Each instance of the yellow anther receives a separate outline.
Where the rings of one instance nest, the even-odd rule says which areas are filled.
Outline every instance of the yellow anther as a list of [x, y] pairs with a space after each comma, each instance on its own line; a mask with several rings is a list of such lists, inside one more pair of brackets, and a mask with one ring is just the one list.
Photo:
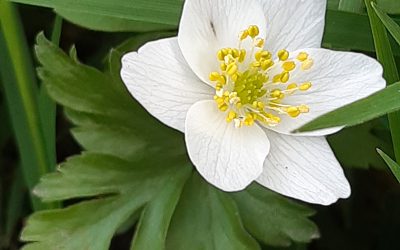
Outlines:
[[250, 126], [253, 125], [255, 121], [253, 115], [250, 113], [249, 112], [246, 116], [245, 121], [244, 119], [244, 123], [246, 126]]
[[289, 57], [289, 53], [288, 51], [283, 49], [284, 50], [280, 50], [277, 55], [278, 55], [278, 58], [282, 61], [284, 61], [288, 59]]
[[261, 63], [261, 67], [264, 71], [268, 69], [273, 66], [274, 63], [273, 62], [271, 59], [266, 59], [268, 60], [263, 60]]
[[238, 68], [238, 67], [234, 61], [233, 63], [229, 64], [226, 69], [227, 74], [231, 76], [232, 76], [237, 72]]
[[291, 71], [295, 69], [296, 68], [296, 64], [292, 61], [286, 61], [288, 62], [284, 62], [282, 66], [282, 68], [286, 71]]
[[209, 79], [212, 81], [216, 81], [220, 79], [221, 75], [217, 72], [211, 72], [209, 76]]
[[240, 52], [239, 58], [239, 62], [243, 62], [245, 60], [246, 56], [246, 50], [242, 49]]
[[265, 104], [263, 102], [259, 102], [258, 101], [257, 106], [259, 109], [264, 109], [265, 108]]
[[281, 90], [277, 89], [276, 89], [272, 91], [270, 95], [271, 95], [271, 97], [275, 98], [279, 98], [283, 95], [282, 94]]
[[314, 62], [312, 59], [309, 59], [305, 60], [302, 64], [301, 68], [303, 69], [301, 70], [307, 70], [311, 68], [313, 66]]
[[308, 113], [310, 109], [309, 108], [307, 105], [300, 105], [298, 108], [301, 113]]
[[252, 62], [252, 66], [257, 68], [258, 67], [262, 66], [261, 65], [261, 62], [257, 61], [253, 61], [255, 62]]
[[235, 104], [237, 106], [235, 107], [239, 109], [242, 108], [242, 106], [243, 106], [241, 102], [239, 102]]
[[304, 52], [300, 52], [297, 57], [298, 60], [302, 62], [308, 59], [309, 56], [308, 53]]
[[233, 121], [237, 116], [237, 114], [233, 111], [229, 111], [229, 112], [226, 118], [226, 121], [229, 122]]
[[303, 83], [299, 88], [301, 91], [305, 91], [311, 88], [312, 86], [311, 82], [305, 82], [307, 83]]
[[265, 43], [265, 40], [260, 38], [257, 38], [254, 43], [255, 46], [259, 48], [263, 48]]
[[231, 79], [235, 82], [236, 82], [239, 76], [236, 72], [235, 74], [231, 75]]
[[220, 50], [217, 52], [217, 56], [218, 60], [223, 61], [224, 61], [225, 56], [226, 54], [222, 51], [224, 50]]
[[240, 51], [237, 49], [233, 49], [232, 52], [232, 56], [235, 58], [239, 58], [240, 54]]
[[256, 52], [255, 57], [255, 58], [258, 62], [259, 61], [263, 59], [270, 59], [271, 57], [271, 53], [268, 51], [263, 50]]
[[252, 25], [246, 30], [248, 31], [248, 35], [253, 38], [254, 38], [259, 35], [259, 30], [258, 26], [254, 25]]
[[296, 87], [298, 87], [296, 83], [292, 83], [287, 86], [287, 90], [293, 90], [298, 88]]
[[228, 110], [228, 105], [224, 104], [222, 105], [221, 105], [217, 108], [220, 108], [218, 109], [224, 112]]
[[290, 76], [289, 72], [284, 72], [281, 74], [280, 81], [283, 83], [287, 83], [290, 77]]
[[242, 41], [246, 39], [249, 35], [249, 34], [248, 30], [243, 30], [245, 31], [240, 32], [239, 37], [240, 40]]
[[272, 80], [274, 82], [272, 83], [276, 83], [280, 82], [282, 74], [278, 74], [274, 76]]
[[294, 118], [300, 115], [301, 112], [300, 111], [298, 107], [290, 106], [292, 107], [287, 108], [286, 111], [288, 115]]
[[227, 67], [228, 66], [224, 63], [222, 63], [220, 64], [220, 68], [222, 71], [226, 71]]

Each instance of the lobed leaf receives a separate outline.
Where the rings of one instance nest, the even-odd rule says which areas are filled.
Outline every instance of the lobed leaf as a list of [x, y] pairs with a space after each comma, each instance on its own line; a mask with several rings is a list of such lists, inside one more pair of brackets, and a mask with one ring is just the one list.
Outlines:
[[227, 249], [234, 250], [260, 249], [257, 243], [245, 230], [240, 220], [240, 217], [235, 204], [231, 197], [208, 184], [195, 172], [187, 183], [181, 197], [172, 220], [168, 233], [166, 249], [169, 250], [187, 250], [185, 249], [200, 250], [204, 249], [211, 250], [223, 250]]
[[[316, 225], [306, 218], [314, 214], [314, 211], [296, 203], [288, 200], [277, 194], [264, 188], [257, 184], [253, 184], [244, 191], [232, 195], [237, 204], [245, 227], [249, 232], [253, 236], [267, 245], [280, 246], [289, 246], [292, 241], [301, 242], [308, 242], [312, 239], [318, 238], [319, 234]], [[302, 228], [302, 230], [292, 230], [297, 228]]]

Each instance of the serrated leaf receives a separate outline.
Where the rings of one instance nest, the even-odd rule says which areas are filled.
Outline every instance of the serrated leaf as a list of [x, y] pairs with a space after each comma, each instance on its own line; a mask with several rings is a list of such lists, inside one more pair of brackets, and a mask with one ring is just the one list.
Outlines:
[[277, 194], [264, 188], [257, 184], [253, 184], [244, 191], [232, 195], [237, 204], [245, 227], [252, 235], [265, 244], [276, 246], [289, 246], [293, 241], [300, 242], [310, 242], [311, 240], [319, 237], [317, 226], [307, 218], [314, 214], [314, 211], [309, 208], [288, 200]]
[[[154, 197], [170, 183], [178, 184], [184, 182], [191, 171], [190, 167], [185, 166], [185, 158], [173, 160], [169, 158], [167, 163], [162, 157], [155, 158], [149, 157], [135, 162], [122, 160], [115, 157], [99, 154], [87, 153], [70, 159], [59, 168], [59, 172], [50, 174], [42, 178], [40, 183], [35, 190], [35, 193], [47, 201], [98, 196], [112, 196], [108, 198], [97, 199], [77, 204], [64, 209], [51, 210], [34, 214], [29, 220], [21, 236], [22, 240], [36, 242], [27, 245], [25, 249], [107, 249], [112, 237], [117, 229], [137, 211]], [[174, 189], [170, 192], [179, 196], [179, 189]], [[160, 162], [164, 163], [160, 169]]]
[[379, 149], [377, 149], [378, 152], [383, 159], [387, 164], [396, 178], [399, 183], [400, 183], [400, 165], [393, 160], [386, 154], [381, 150]]
[[146, 201], [137, 190], [133, 199], [127, 196], [98, 199], [80, 203], [64, 209], [50, 210], [37, 213], [30, 217], [26, 226], [22, 233], [21, 239], [25, 241], [34, 241], [34, 243], [27, 244], [22, 249], [27, 250], [60, 249], [70, 250], [82, 249], [91, 250], [107, 250], [114, 233], [121, 224], [136, 210], [143, 206]]
[[173, 182], [169, 182], [157, 196], [152, 201], [148, 203], [144, 209], [131, 246], [131, 250], [140, 250], [145, 249], [160, 250], [164, 250], [166, 237], [170, 222], [181, 194], [183, 187], [187, 178], [182, 178]]
[[400, 102], [398, 101], [400, 98], [400, 81], [372, 95], [335, 110], [328, 113], [317, 118], [298, 129], [295, 131], [303, 132], [326, 128], [341, 126], [351, 126], [359, 124], [380, 116], [396, 111], [400, 109]]
[[218, 190], [207, 183], [195, 172], [192, 177], [188, 180], [177, 207], [167, 236], [167, 250], [201, 250], [205, 249], [210, 250], [233, 250], [260, 249], [256, 241], [244, 230], [234, 201], [226, 194]]

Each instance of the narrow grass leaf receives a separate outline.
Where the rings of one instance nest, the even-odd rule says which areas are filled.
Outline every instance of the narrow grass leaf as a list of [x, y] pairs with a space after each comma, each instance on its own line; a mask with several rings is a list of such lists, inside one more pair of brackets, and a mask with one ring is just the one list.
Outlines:
[[[371, 27], [375, 45], [377, 57], [383, 66], [384, 70], [384, 76], [388, 84], [392, 84], [400, 80], [398, 71], [387, 32], [385, 27], [372, 7], [375, 3], [375, 1], [365, 0], [366, 5]], [[396, 112], [389, 115], [389, 122], [392, 138], [396, 160], [400, 162], [400, 112]]]
[[363, 5], [363, 0], [340, 0], [338, 9], [342, 11], [345, 11], [357, 13], [362, 13], [363, 11], [364, 3]]
[[399, 183], [400, 183], [400, 165], [398, 164], [393, 160], [386, 154], [382, 151], [379, 149], [377, 149], [378, 152], [383, 159], [387, 164], [396, 178]]
[[[49, 171], [49, 160], [42, 129], [40, 126], [40, 120], [38, 104], [38, 93], [33, 68], [31, 63], [30, 54], [23, 33], [21, 24], [16, 10], [12, 3], [4, 0], [0, 0], [0, 49], [2, 57], [0, 61], [0, 68], [2, 80], [4, 86], [7, 104], [18, 146], [23, 171], [23, 175], [29, 189], [32, 189], [42, 175]], [[47, 205], [42, 204], [33, 196], [32, 201], [35, 211], [47, 207]]]
[[376, 0], [377, 4], [386, 12], [390, 14], [400, 14], [400, 1], [396, 0]]
[[341, 126], [351, 126], [359, 124], [380, 116], [400, 110], [400, 81], [370, 96], [345, 106], [321, 116], [299, 128], [294, 132], [303, 132], [326, 128]]
[[389, 32], [390, 32], [393, 37], [397, 42], [400, 46], [400, 26], [381, 9], [380, 7], [374, 4], [372, 6], [374, 9], [376, 13]]

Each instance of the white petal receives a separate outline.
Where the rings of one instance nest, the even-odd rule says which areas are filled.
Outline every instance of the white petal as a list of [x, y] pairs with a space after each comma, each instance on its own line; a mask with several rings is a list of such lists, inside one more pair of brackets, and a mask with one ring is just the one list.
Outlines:
[[[358, 53], [343, 52], [339, 52], [323, 49], [306, 49], [301, 51], [306, 51], [314, 61], [314, 65], [310, 70], [304, 71], [299, 70], [293, 74], [290, 82], [295, 82], [299, 84], [310, 81], [312, 82], [312, 87], [307, 91], [299, 91], [292, 95], [285, 98], [285, 104], [298, 105], [305, 104], [309, 106], [311, 112], [302, 114], [296, 118], [291, 118], [287, 116], [282, 116], [282, 120], [279, 125], [271, 129], [281, 133], [287, 134], [319, 116], [345, 105], [368, 96], [385, 87], [385, 81], [382, 76], [383, 71], [381, 65], [374, 59]], [[316, 131], [309, 133], [302, 133], [296, 135], [324, 135], [336, 132], [340, 129], [334, 128]]]
[[271, 131], [266, 131], [271, 144], [271, 149], [264, 164], [264, 170], [261, 176], [256, 181], [266, 187], [284, 195], [305, 201], [311, 203], [326, 205], [336, 202], [338, 198], [347, 198], [350, 194], [350, 186], [344, 175], [343, 171], [324, 137], [297, 137], [279, 134]]
[[260, 4], [255, 0], [186, 0], [183, 11], [178, 34], [179, 44], [183, 54], [188, 63], [196, 74], [204, 81], [209, 82], [208, 77], [211, 72], [219, 70], [219, 64], [216, 55], [218, 50], [227, 47], [238, 47], [239, 41], [238, 36], [240, 32], [246, 29], [251, 25], [258, 25], [260, 32], [260, 37], [265, 38], [265, 18]]
[[187, 64], [181, 53], [178, 45], [177, 38], [169, 38], [148, 43], [141, 47], [138, 52], [132, 52], [124, 56], [122, 60], [122, 65], [121, 76], [130, 93], [155, 117], [167, 125], [184, 132], [184, 127], [187, 110], [198, 100], [212, 99], [214, 91], [211, 87], [199, 80]]
[[289, 51], [293, 51], [302, 48], [319, 48], [321, 45], [322, 37], [324, 29], [326, 6], [326, 0], [258, 0], [263, 6], [267, 22], [266, 49], [272, 52], [276, 52], [282, 49], [286, 49]]
[[226, 114], [218, 110], [214, 101], [202, 101], [193, 105], [188, 112], [186, 123], [185, 139], [189, 155], [193, 163], [199, 172], [208, 182], [225, 191], [235, 191], [242, 190], [260, 175], [262, 171], [265, 158], [269, 151], [269, 142], [267, 137], [261, 128], [256, 125], [249, 127], [236, 128], [232, 123], [227, 123], [225, 119]]

